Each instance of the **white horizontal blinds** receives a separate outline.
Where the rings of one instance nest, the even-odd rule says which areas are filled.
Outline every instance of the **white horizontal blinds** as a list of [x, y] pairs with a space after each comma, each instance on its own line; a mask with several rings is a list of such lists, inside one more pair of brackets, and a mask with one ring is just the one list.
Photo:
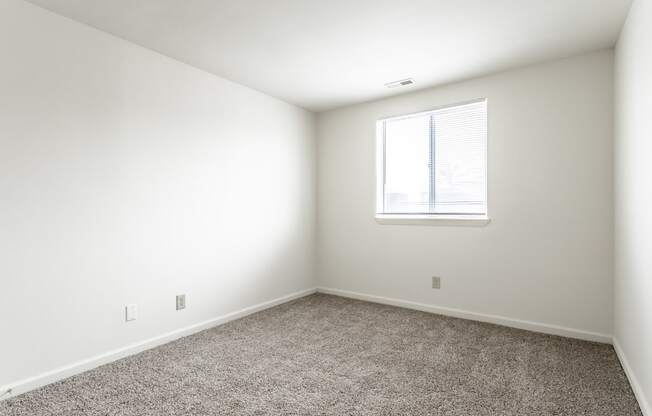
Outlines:
[[485, 100], [464, 105], [451, 107], [433, 112], [434, 137], [435, 183], [434, 213], [443, 214], [483, 214], [487, 212], [486, 195], [487, 123], [486, 102]]
[[382, 212], [389, 214], [487, 214], [486, 196], [487, 118], [485, 100], [409, 116], [390, 119], [383, 121], [384, 176]]
[[430, 203], [429, 157], [430, 149], [430, 114], [388, 120], [384, 122], [385, 159], [384, 180], [384, 213], [421, 213], [428, 212]]

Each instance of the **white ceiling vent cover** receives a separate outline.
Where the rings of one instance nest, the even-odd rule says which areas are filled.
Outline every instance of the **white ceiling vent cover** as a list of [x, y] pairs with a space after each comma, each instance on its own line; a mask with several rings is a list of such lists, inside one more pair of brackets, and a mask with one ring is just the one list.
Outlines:
[[414, 79], [410, 78], [406, 79], [405, 79], [392, 82], [384, 84], [386, 88], [393, 88], [411, 85], [415, 83]]

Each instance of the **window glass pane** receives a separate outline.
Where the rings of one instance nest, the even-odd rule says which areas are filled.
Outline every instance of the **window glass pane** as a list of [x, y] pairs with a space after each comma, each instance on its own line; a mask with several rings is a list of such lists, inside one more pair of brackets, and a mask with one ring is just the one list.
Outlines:
[[486, 193], [487, 125], [486, 100], [476, 102], [455, 106], [416, 115], [388, 119], [380, 123], [379, 138], [384, 152], [379, 153], [379, 172], [384, 172], [380, 177], [379, 190], [382, 197], [378, 199], [378, 212], [392, 214], [487, 214]]
[[437, 111], [433, 113], [434, 121], [435, 150], [434, 154], [435, 164], [435, 198], [434, 213], [486, 214], [486, 208], [486, 106], [485, 101], [470, 104]]
[[384, 213], [423, 213], [428, 212], [429, 204], [430, 177], [429, 172], [430, 136], [429, 134], [430, 120], [429, 115], [412, 117], [385, 121], [385, 175], [384, 198]]

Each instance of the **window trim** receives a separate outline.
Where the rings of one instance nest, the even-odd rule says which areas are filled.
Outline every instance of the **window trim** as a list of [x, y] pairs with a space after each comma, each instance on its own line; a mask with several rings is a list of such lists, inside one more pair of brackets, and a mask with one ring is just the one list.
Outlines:
[[490, 223], [491, 219], [487, 215], [479, 214], [451, 215], [453, 214], [380, 214], [376, 214], [375, 219], [377, 223], [382, 224], [409, 225], [443, 225], [466, 226], [484, 226]]
[[[375, 219], [378, 224], [414, 225], [443, 225], [466, 226], [484, 226], [492, 222], [489, 213], [489, 178], [488, 173], [489, 157], [489, 100], [484, 97], [475, 99], [448, 104], [417, 112], [383, 117], [376, 120], [376, 192]], [[404, 213], [398, 214], [384, 213], [384, 185], [386, 165], [385, 127], [385, 121], [422, 116], [435, 111], [471, 104], [485, 101], [487, 109], [486, 121], [487, 125], [485, 172], [485, 193], [486, 209], [484, 214], [429, 214], [421, 213], [409, 214]]]

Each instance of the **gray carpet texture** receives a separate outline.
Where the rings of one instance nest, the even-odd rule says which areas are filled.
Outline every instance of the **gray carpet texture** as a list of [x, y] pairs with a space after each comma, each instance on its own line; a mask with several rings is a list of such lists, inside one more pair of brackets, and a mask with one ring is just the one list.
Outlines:
[[175, 341], [16, 397], [0, 403], [0, 415], [15, 416], [65, 415], [139, 416], [154, 415], [433, 415], [467, 416], [484, 415], [547, 415], [638, 416], [642, 415], [612, 346], [553, 336], [321, 294], [314, 294]]

